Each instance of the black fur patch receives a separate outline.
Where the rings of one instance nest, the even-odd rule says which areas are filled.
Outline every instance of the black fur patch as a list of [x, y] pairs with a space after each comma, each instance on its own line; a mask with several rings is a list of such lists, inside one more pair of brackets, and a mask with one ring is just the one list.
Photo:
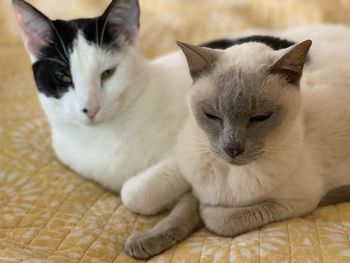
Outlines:
[[250, 42], [257, 42], [265, 44], [275, 50], [277, 50], [287, 48], [297, 43], [284, 39], [283, 39], [276, 37], [264, 35], [254, 35], [252, 36], [245, 37], [234, 39], [220, 39], [207, 42], [200, 45], [200, 46], [215, 49], [226, 49], [232, 46]]
[[[74, 42], [77, 37], [78, 31], [82, 32], [87, 41], [95, 44], [96, 45], [101, 45], [106, 48], [118, 48], [116, 39], [107, 29], [103, 29], [104, 25], [104, 20], [100, 17], [96, 18], [88, 19], [80, 19], [68, 21], [58, 20], [52, 21], [52, 38], [49, 45], [41, 50], [37, 61], [32, 66], [35, 81], [39, 91], [49, 97], [53, 97], [57, 99], [61, 98], [64, 93], [68, 91], [69, 87], [74, 87], [74, 83], [64, 83], [58, 80], [55, 73], [56, 71], [66, 72], [71, 75], [69, 57], [69, 53], [72, 52]], [[103, 39], [100, 39], [103, 33]]]

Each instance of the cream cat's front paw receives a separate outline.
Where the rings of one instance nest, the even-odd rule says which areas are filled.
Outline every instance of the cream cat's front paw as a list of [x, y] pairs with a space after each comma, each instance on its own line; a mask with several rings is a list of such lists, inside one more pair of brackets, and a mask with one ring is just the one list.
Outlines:
[[151, 257], [155, 256], [172, 246], [178, 241], [170, 235], [162, 233], [156, 234], [151, 230], [141, 233], [136, 233], [129, 237], [125, 244], [124, 251], [128, 256], [138, 259], [147, 259]]
[[227, 224], [227, 223], [223, 215], [221, 215], [220, 211], [217, 206], [204, 205], [200, 205], [200, 212], [201, 218], [206, 228], [214, 233], [218, 235], [232, 237], [238, 234], [232, 226], [232, 224]]

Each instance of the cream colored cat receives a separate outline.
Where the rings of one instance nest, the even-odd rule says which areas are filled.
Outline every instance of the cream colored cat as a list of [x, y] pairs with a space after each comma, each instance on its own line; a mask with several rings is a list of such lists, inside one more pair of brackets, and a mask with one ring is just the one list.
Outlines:
[[[343, 65], [338, 68], [325, 68], [318, 71], [308, 72], [301, 78], [304, 64], [312, 41], [308, 40], [289, 48], [281, 50], [273, 50], [262, 43], [248, 43], [232, 47], [224, 51], [211, 50], [181, 43], [179, 44], [187, 58], [194, 86], [188, 97], [188, 102], [191, 114], [178, 138], [177, 148], [173, 158], [160, 164], [157, 168], [149, 171], [150, 176], [155, 173], [167, 174], [157, 185], [164, 188], [169, 187], [168, 192], [173, 192], [174, 181], [188, 191], [192, 187], [195, 198], [189, 193], [184, 195], [170, 215], [149, 231], [131, 236], [125, 246], [126, 253], [137, 258], [147, 258], [157, 254], [188, 236], [202, 221], [207, 228], [215, 233], [225, 236], [234, 236], [275, 221], [306, 214], [314, 210], [327, 191], [340, 186], [350, 184], [350, 66]], [[159, 189], [155, 189], [154, 193], [148, 192], [147, 196], [138, 196], [144, 200], [153, 200]], [[173, 201], [171, 194], [158, 201], [162, 204], [169, 204]], [[155, 206], [154, 211], [160, 208], [151, 202], [149, 206]]]

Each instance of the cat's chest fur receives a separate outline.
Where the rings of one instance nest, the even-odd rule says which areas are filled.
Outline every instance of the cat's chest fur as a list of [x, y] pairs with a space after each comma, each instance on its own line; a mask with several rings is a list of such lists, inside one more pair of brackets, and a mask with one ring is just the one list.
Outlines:
[[[150, 134], [149, 130], [144, 130], [143, 135], [148, 138], [143, 140], [137, 138], [137, 134], [133, 134], [133, 130], [129, 130], [129, 134], [119, 134], [113, 122], [108, 125], [103, 125], [103, 127], [97, 127], [89, 129], [82, 127], [56, 127], [52, 129], [53, 147], [59, 159], [73, 170], [92, 180], [99, 182], [108, 188], [117, 191], [121, 186], [131, 175], [136, 174], [144, 167], [151, 165], [164, 155], [167, 149], [173, 142], [170, 135], [160, 138], [156, 138]], [[149, 150], [149, 141], [157, 142], [163, 145], [152, 151]]]
[[201, 203], [213, 205], [232, 206], [242, 206], [252, 204], [257, 202], [265, 197], [271, 196], [271, 192], [282, 183], [276, 179], [273, 172], [277, 172], [281, 168], [277, 166], [275, 171], [269, 167], [265, 170], [261, 169], [255, 169], [254, 165], [238, 167], [230, 165], [218, 158], [212, 153], [199, 149], [195, 139], [201, 137], [195, 132], [200, 132], [191, 119], [188, 119], [178, 138], [181, 143], [177, 143], [177, 160], [182, 174], [191, 185], [194, 193]]

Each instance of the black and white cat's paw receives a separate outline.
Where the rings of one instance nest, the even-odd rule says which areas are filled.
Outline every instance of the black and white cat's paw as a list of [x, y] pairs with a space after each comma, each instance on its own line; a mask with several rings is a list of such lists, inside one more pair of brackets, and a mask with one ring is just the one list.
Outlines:
[[154, 233], [150, 230], [145, 232], [137, 233], [130, 236], [125, 243], [124, 252], [129, 256], [136, 259], [147, 259], [157, 255], [177, 243], [177, 242], [171, 235], [165, 234], [160, 234]]

